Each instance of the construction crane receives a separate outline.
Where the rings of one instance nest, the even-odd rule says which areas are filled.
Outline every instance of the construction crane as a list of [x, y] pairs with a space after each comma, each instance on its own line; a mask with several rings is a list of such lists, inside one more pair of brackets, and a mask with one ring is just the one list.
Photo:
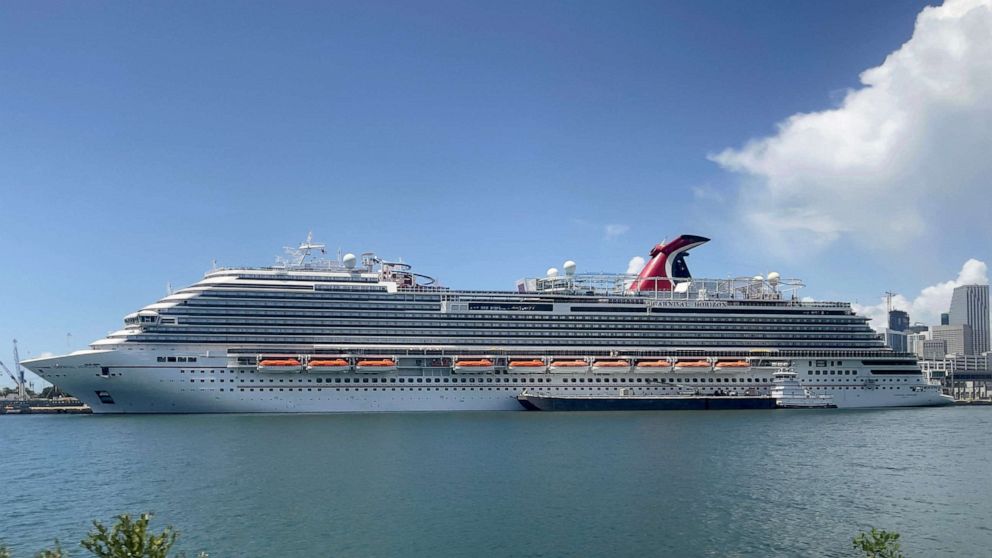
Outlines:
[[18, 389], [18, 401], [27, 401], [26, 386], [23, 369], [19, 363], [19, 358], [16, 339], [13, 341], [14, 349], [14, 366], [18, 373], [16, 375], [12, 372], [0, 360], [0, 366], [15, 383]]
[[898, 294], [887, 290], [885, 293], [886, 297], [887, 307], [887, 312], [891, 313], [893, 310], [893, 298]]

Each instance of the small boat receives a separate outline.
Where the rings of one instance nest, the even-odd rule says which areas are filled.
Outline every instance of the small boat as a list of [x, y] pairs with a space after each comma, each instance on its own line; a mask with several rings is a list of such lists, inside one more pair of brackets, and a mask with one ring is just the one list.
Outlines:
[[813, 409], [836, 408], [832, 396], [815, 394], [809, 389], [802, 386], [798, 379], [798, 375], [790, 369], [785, 368], [777, 371], [774, 375], [773, 384], [770, 390], [770, 395], [776, 402], [777, 408], [790, 409]]
[[551, 373], [570, 373], [587, 372], [590, 368], [589, 363], [584, 360], [572, 359], [574, 360], [558, 360], [552, 361], [549, 369]]
[[488, 359], [483, 359], [467, 360], [456, 360], [453, 367], [453, 372], [460, 373], [492, 373], [495, 369], [494, 363]]
[[732, 372], [746, 368], [750, 368], [750, 363], [743, 361], [724, 361], [720, 362], [717, 362], [715, 366], [715, 370], [719, 372]]
[[645, 360], [637, 362], [637, 363], [633, 371], [641, 373], [654, 373], [666, 371], [672, 367], [672, 363], [666, 359], [657, 359], [655, 360]]
[[266, 358], [259, 361], [257, 368], [259, 372], [270, 373], [287, 373], [300, 372], [302, 369], [301, 361], [295, 358]]
[[508, 366], [510, 372], [523, 373], [544, 373], [547, 369], [547, 365], [542, 360], [536, 359], [532, 359], [528, 360], [511, 360]]
[[594, 373], [619, 373], [628, 372], [630, 369], [630, 362], [626, 360], [596, 360], [593, 364], [592, 369]]
[[351, 370], [351, 365], [346, 359], [340, 358], [312, 358], [308, 363], [307, 370], [313, 372], [345, 372]]
[[369, 359], [359, 360], [356, 364], [356, 372], [363, 373], [382, 373], [396, 371], [397, 369], [397, 365], [395, 360], [387, 358], [381, 359]]
[[674, 367], [676, 371], [705, 371], [713, 368], [713, 364], [706, 360], [680, 360], [675, 363]]

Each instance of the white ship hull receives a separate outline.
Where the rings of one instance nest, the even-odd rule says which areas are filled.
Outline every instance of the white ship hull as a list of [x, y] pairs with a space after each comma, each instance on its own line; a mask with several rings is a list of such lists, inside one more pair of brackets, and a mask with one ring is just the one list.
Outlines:
[[[524, 390], [539, 386], [543, 394], [613, 394], [621, 387], [652, 395], [678, 394], [679, 385], [666, 383], [672, 372], [616, 374], [606, 378], [588, 372], [572, 374], [529, 374], [499, 373], [429, 375], [405, 370], [379, 375], [364, 374], [264, 373], [252, 367], [231, 367], [227, 356], [211, 356], [202, 350], [195, 365], [161, 364], [157, 359], [162, 353], [152, 348], [135, 347], [129, 350], [87, 350], [60, 357], [26, 361], [25, 366], [90, 406], [94, 413], [317, 413], [399, 411], [522, 411], [516, 397]], [[870, 385], [861, 375], [813, 377], [802, 362], [795, 365], [800, 381], [818, 395], [830, 395], [838, 408], [902, 407], [947, 405], [953, 401], [919, 376], [898, 376]], [[714, 374], [697, 374], [698, 386], [756, 390], [758, 394], [768, 395], [771, 382], [745, 382], [757, 375], [753, 371], [717, 384], [707, 383]]]

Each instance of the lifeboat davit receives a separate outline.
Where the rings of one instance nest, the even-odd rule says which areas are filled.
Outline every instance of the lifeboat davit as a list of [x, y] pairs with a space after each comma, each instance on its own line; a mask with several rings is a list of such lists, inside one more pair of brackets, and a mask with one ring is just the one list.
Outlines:
[[259, 360], [257, 368], [259, 372], [272, 373], [289, 373], [300, 372], [302, 369], [301, 361], [295, 358], [266, 358]]
[[508, 366], [510, 372], [521, 373], [544, 373], [547, 369], [547, 365], [542, 360], [536, 359], [531, 359], [527, 360], [511, 360]]
[[340, 358], [313, 358], [308, 362], [307, 370], [311, 372], [345, 372], [351, 370], [351, 365], [346, 359]]
[[676, 362], [674, 367], [676, 371], [706, 371], [711, 370], [713, 366], [712, 363], [706, 360], [680, 360]]
[[746, 361], [724, 361], [720, 362], [717, 362], [714, 369], [719, 372], [732, 372], [744, 369], [750, 368], [750, 364]]
[[552, 361], [550, 368], [550, 372], [555, 373], [570, 373], [587, 372], [590, 368], [589, 363], [584, 360], [574, 359], [569, 360], [558, 360]]
[[367, 359], [359, 360], [356, 364], [356, 372], [363, 373], [382, 373], [396, 371], [397, 369], [397, 365], [395, 360], [387, 358], [381, 359]]
[[490, 359], [466, 359], [464, 360], [456, 360], [453, 367], [453, 371], [457, 373], [490, 373], [495, 371], [495, 365]]
[[653, 373], [666, 371], [672, 367], [672, 363], [666, 359], [657, 359], [653, 360], [644, 360], [637, 362], [634, 371], [641, 373]]
[[593, 373], [622, 373], [630, 370], [630, 362], [626, 360], [614, 360], [596, 360], [592, 367]]

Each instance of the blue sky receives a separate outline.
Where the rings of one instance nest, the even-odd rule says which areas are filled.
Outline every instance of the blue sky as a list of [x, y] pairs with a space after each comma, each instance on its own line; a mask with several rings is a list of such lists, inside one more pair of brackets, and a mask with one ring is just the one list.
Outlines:
[[753, 182], [772, 179], [713, 156], [774, 133], [788, 116], [839, 107], [864, 70], [879, 65], [914, 34], [914, 21], [926, 2], [624, 2], [58, 3], [6, 2], [0, 16], [0, 251], [0, 359], [7, 361], [9, 338], [19, 338], [23, 356], [76, 349], [118, 327], [123, 316], [164, 294], [167, 281], [178, 287], [193, 282], [212, 265], [268, 264], [287, 245], [299, 242], [309, 231], [333, 248], [402, 258], [451, 287], [511, 288], [515, 279], [574, 258], [582, 270], [624, 270], [629, 260], [664, 238], [690, 232], [714, 238], [691, 259], [696, 276], [750, 275], [774, 270], [807, 279], [809, 296], [874, 302], [884, 289], [910, 293], [955, 276], [966, 258], [988, 259], [989, 233], [954, 224], [948, 234], [912, 233], [908, 243], [880, 243], [850, 227], [824, 241], [782, 233], [789, 249], [764, 241], [752, 221], [737, 222], [743, 203], [754, 204]]

